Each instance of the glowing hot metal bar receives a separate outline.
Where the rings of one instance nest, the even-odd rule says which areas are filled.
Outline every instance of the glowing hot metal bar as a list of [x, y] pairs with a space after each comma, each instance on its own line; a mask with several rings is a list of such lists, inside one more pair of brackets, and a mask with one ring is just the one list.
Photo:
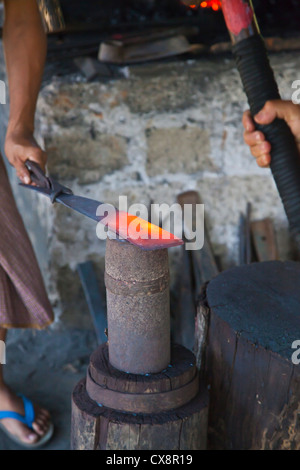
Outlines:
[[32, 181], [36, 186], [21, 184], [23, 186], [41, 193], [49, 197], [52, 202], [58, 202], [90, 218], [107, 226], [110, 231], [116, 233], [120, 238], [125, 239], [132, 244], [137, 246], [145, 250], [153, 250], [173, 247], [184, 244], [183, 240], [153, 224], [150, 223], [138, 217], [116, 209], [111, 213], [99, 215], [99, 207], [103, 206], [108, 208], [108, 205], [91, 199], [73, 195], [71, 190], [61, 185], [50, 177], [46, 177], [40, 167], [35, 162], [27, 161], [26, 165], [30, 172]]

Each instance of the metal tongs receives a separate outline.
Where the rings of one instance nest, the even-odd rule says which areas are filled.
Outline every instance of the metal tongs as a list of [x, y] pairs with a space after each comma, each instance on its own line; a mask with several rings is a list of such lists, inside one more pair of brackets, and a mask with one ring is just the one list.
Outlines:
[[[167, 248], [184, 244], [183, 240], [179, 238], [167, 231], [136, 216], [123, 211], [119, 211], [111, 205], [87, 198], [74, 195], [72, 190], [56, 181], [51, 177], [46, 175], [36, 162], [27, 160], [25, 164], [31, 175], [32, 184], [28, 185], [20, 183], [20, 185], [29, 189], [34, 190], [49, 197], [52, 203], [57, 202], [90, 218], [105, 225], [110, 231], [115, 233], [121, 238], [139, 247], [144, 250], [151, 250]], [[137, 233], [131, 234], [131, 224], [140, 229]], [[99, 211], [100, 205], [104, 205], [104, 210]]]

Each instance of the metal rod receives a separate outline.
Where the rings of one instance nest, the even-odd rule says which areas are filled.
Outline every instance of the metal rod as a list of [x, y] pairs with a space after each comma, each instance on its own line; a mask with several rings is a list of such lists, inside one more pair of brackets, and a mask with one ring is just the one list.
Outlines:
[[111, 365], [122, 371], [136, 374], [157, 373], [167, 368], [170, 362], [170, 315], [168, 249], [145, 251], [122, 240], [108, 240], [106, 245], [105, 268], [105, 281], [107, 296], [108, 339], [109, 359]]
[[78, 264], [77, 268], [86, 299], [93, 322], [98, 343], [101, 344], [106, 342], [107, 338], [105, 332], [107, 328], [107, 318], [105, 304], [104, 300], [101, 295], [99, 285], [95, 271], [93, 265], [92, 261], [86, 261], [86, 262]]
[[251, 1], [245, 0], [222, 0], [222, 8], [226, 24], [233, 44], [260, 33], [259, 26], [255, 14], [253, 6]]

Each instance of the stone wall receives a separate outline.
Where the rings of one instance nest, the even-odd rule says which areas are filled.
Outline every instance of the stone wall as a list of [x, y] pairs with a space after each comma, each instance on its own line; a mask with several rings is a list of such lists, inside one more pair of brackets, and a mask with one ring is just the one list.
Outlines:
[[[89, 83], [79, 74], [55, 77], [45, 83], [39, 97], [37, 113], [37, 137], [49, 156], [49, 172], [77, 194], [117, 205], [119, 194], [128, 196], [129, 203], [174, 203], [179, 192], [192, 189], [198, 190], [205, 205], [206, 223], [216, 255], [220, 257], [224, 269], [236, 263], [238, 255], [238, 228], [240, 212], [244, 212], [248, 201], [252, 203], [253, 218], [272, 217], [276, 226], [281, 258], [286, 259], [290, 256], [286, 217], [269, 170], [259, 169], [243, 141], [242, 114], [247, 107], [246, 100], [234, 62], [228, 57], [221, 56], [187, 61], [177, 61], [147, 64], [122, 69], [123, 78], [103, 82], [99, 81]], [[99, 280], [103, 282], [105, 242], [96, 238], [96, 223], [59, 205], [51, 206], [46, 198], [33, 194], [28, 195], [14, 184], [17, 199], [23, 214], [26, 205], [26, 221], [44, 273], [50, 297], [56, 307], [57, 319], [86, 326], [89, 318], [76, 269], [78, 263], [91, 258], [98, 269]], [[275, 54], [271, 58], [283, 97], [290, 100], [292, 92], [291, 84], [296, 79], [300, 64], [299, 54]], [[173, 283], [179, 271], [178, 249], [171, 249], [170, 262]]]

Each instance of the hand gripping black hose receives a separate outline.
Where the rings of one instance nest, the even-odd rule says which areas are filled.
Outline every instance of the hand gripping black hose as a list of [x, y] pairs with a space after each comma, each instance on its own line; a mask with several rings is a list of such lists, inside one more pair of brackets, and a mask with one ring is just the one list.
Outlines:
[[[300, 237], [300, 154], [294, 137], [289, 127], [285, 121], [277, 118], [274, 122], [269, 125], [261, 125], [255, 124], [257, 128], [262, 131], [272, 146], [271, 155], [271, 170], [284, 206], [289, 221], [291, 232], [299, 241]], [[258, 34], [241, 41], [232, 47], [245, 92], [247, 96], [252, 116], [255, 116], [264, 106], [268, 100], [280, 99], [278, 88], [268, 57], [263, 38]]]

